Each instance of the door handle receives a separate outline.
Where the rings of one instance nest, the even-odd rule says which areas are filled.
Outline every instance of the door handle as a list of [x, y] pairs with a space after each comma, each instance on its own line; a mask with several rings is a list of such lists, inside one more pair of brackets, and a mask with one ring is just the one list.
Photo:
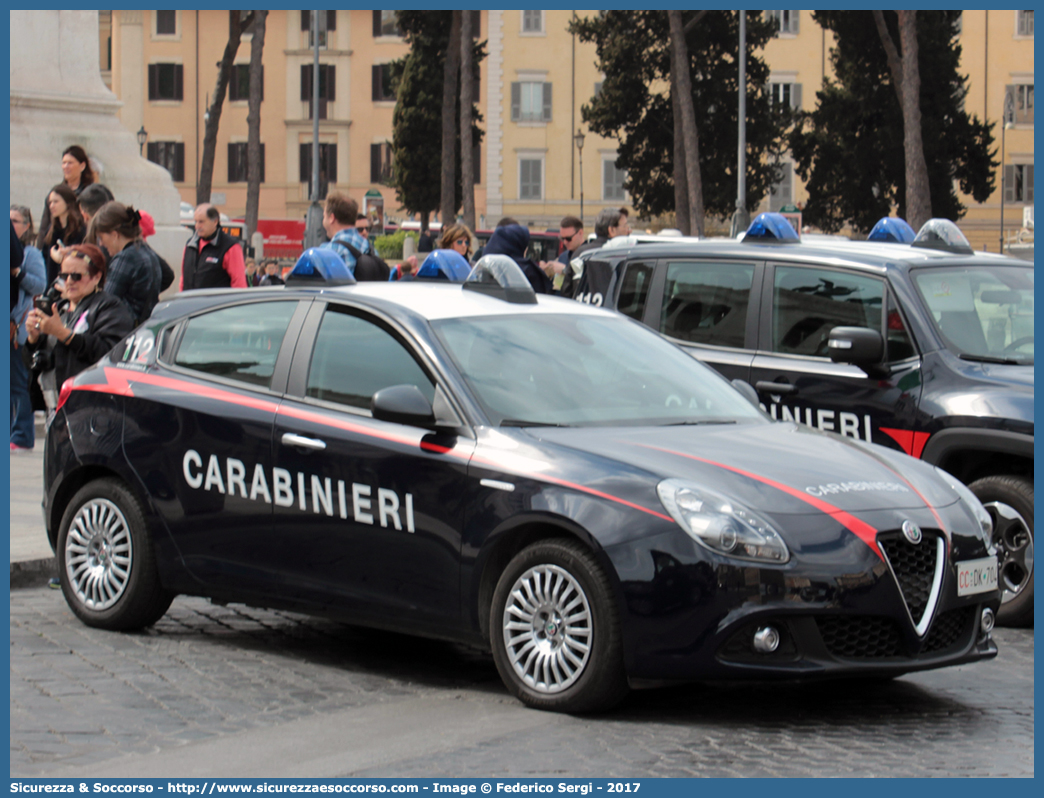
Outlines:
[[325, 450], [326, 444], [323, 440], [310, 438], [287, 432], [283, 434], [281, 440], [283, 444], [313, 450]]
[[789, 395], [797, 392], [797, 387], [791, 384], [768, 381], [758, 381], [755, 385], [756, 390], [760, 392], [779, 395]]

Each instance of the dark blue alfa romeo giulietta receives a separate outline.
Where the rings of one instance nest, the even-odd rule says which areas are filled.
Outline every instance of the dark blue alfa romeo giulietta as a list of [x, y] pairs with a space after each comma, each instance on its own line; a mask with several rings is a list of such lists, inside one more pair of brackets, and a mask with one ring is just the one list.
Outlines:
[[533, 707], [564, 711], [601, 710], [619, 701], [631, 686], [675, 680], [888, 676], [991, 658], [998, 653], [990, 635], [1000, 597], [990, 517], [966, 487], [946, 473], [897, 451], [765, 416], [745, 385], [735, 386], [650, 330], [617, 313], [531, 292], [522, 274], [493, 256], [461, 283], [355, 284], [350, 275], [304, 257], [285, 288], [189, 292], [158, 306], [152, 317], [95, 366], [66, 383], [47, 433], [45, 519], [68, 605], [85, 624], [115, 630], [139, 629], [160, 619], [178, 593], [322, 615], [339, 620], [490, 647], [508, 690]]

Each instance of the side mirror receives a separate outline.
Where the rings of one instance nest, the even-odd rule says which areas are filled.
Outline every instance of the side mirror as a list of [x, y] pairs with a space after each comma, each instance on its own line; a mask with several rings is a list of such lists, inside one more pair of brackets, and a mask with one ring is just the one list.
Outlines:
[[884, 353], [884, 342], [880, 331], [862, 327], [846, 327], [840, 326], [832, 329], [828, 337], [828, 349], [830, 357], [833, 362], [856, 365], [872, 376], [879, 372]]
[[373, 417], [379, 420], [426, 428], [432, 428], [435, 423], [435, 415], [432, 405], [418, 388], [411, 383], [383, 388], [372, 395], [370, 406]]
[[740, 379], [733, 379], [730, 384], [756, 408], [761, 409], [760, 402], [757, 392], [748, 382]]

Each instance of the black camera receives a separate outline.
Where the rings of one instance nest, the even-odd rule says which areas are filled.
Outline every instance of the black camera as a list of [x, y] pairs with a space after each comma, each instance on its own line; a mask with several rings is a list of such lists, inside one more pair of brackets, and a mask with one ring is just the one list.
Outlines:
[[53, 350], [45, 349], [35, 351], [32, 355], [31, 370], [36, 374], [42, 373], [55, 369], [55, 363]]
[[61, 292], [56, 283], [52, 283], [45, 293], [37, 297], [34, 301], [34, 305], [36, 309], [48, 315], [52, 315], [52, 305], [58, 302], [62, 299]]

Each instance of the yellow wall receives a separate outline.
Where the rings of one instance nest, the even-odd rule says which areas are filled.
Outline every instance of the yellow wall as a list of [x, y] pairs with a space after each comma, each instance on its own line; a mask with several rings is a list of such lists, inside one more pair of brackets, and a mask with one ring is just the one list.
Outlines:
[[[523, 33], [521, 10], [482, 11], [480, 37], [488, 41], [489, 56], [482, 64], [478, 104], [486, 120], [475, 202], [480, 226], [491, 227], [501, 215], [511, 215], [537, 229], [556, 227], [563, 214], [580, 214], [580, 156], [572, 140], [577, 128], [584, 127], [583, 172], [584, 216], [589, 230], [599, 209], [631, 202], [603, 200], [603, 160], [615, 158], [617, 142], [592, 135], [581, 122], [581, 106], [593, 97], [595, 83], [601, 80], [594, 45], [577, 42], [566, 30], [574, 11], [544, 10], [542, 33]], [[153, 140], [184, 141], [186, 182], [179, 184], [183, 199], [194, 204], [198, 140], [202, 141], [206, 94], [213, 92], [217, 67], [227, 36], [227, 11], [181, 11], [175, 37], [154, 36], [154, 11], [112, 11], [113, 66], [111, 87], [124, 103], [120, 118], [134, 132], [143, 124]], [[337, 95], [329, 119], [320, 123], [320, 141], [338, 143], [338, 187], [360, 201], [369, 189], [381, 191], [388, 216], [397, 217], [394, 190], [370, 183], [370, 144], [391, 140], [393, 103], [371, 101], [371, 66], [401, 57], [408, 51], [400, 37], [373, 37], [370, 10], [341, 11], [320, 62], [337, 65]], [[265, 51], [265, 98], [262, 107], [262, 140], [266, 145], [266, 179], [261, 192], [261, 217], [297, 218], [307, 207], [306, 184], [299, 182], [299, 143], [310, 141], [312, 127], [300, 95], [300, 65], [312, 61], [298, 11], [269, 12]], [[966, 11], [963, 18], [963, 69], [969, 76], [968, 111], [999, 123], [1007, 83], [1033, 83], [1033, 38], [1016, 36], [1016, 11]], [[774, 38], [763, 51], [774, 81], [801, 83], [803, 109], [812, 109], [825, 73], [829, 75], [832, 38], [814, 24], [810, 11], [800, 11], [798, 33]], [[234, 217], [245, 210], [245, 183], [227, 184], [227, 142], [246, 140], [246, 101], [225, 104], [216, 151], [213, 191], [226, 193], [225, 212]], [[511, 122], [511, 83], [522, 78], [553, 82], [552, 121], [545, 123]], [[965, 197], [970, 212], [960, 224], [975, 246], [996, 249], [1000, 232], [1000, 169], [996, 193], [982, 206]], [[184, 65], [184, 99], [181, 103], [147, 101], [147, 64], [175, 60]], [[519, 200], [519, 155], [524, 153], [544, 158], [543, 199]], [[1005, 163], [1033, 163], [1033, 124], [1017, 124], [1005, 134]], [[1021, 225], [1022, 203], [1006, 208], [1005, 225], [1011, 231]], [[795, 176], [793, 201], [803, 204], [808, 194]], [[236, 63], [249, 62], [249, 42], [242, 42]], [[99, 33], [104, 48], [106, 20], [101, 17]], [[1000, 124], [995, 131], [1000, 156]], [[598, 13], [578, 10], [580, 17]]]

